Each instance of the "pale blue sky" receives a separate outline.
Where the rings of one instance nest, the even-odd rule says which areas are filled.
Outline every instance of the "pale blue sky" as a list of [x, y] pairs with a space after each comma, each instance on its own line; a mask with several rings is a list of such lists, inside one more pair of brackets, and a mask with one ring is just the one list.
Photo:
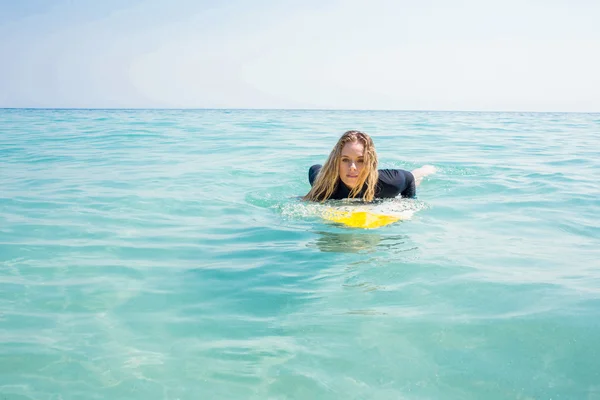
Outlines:
[[439, 0], [402, 1], [382, 0], [229, 1], [153, 0], [0, 0], [0, 107], [58, 107], [277, 108], [538, 111], [600, 111], [600, 0], [508, 0], [500, 1], [472, 0], [457, 1]]

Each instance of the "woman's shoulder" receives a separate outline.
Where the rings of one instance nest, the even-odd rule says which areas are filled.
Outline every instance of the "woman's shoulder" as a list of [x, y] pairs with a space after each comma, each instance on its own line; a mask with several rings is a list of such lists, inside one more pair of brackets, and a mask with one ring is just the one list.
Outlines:
[[413, 174], [409, 171], [401, 169], [383, 169], [378, 170], [379, 174], [378, 186], [379, 188], [379, 196], [384, 198], [395, 197], [400, 194], [404, 197], [415, 197], [415, 180]]
[[308, 175], [309, 182], [311, 185], [312, 186], [317, 175], [322, 167], [322, 165], [320, 164], [316, 164], [314, 165], [313, 165], [309, 168]]
[[378, 169], [379, 181], [387, 184], [399, 186], [404, 186], [408, 183], [414, 180], [414, 178], [411, 172], [403, 169], [395, 168], [397, 169]]

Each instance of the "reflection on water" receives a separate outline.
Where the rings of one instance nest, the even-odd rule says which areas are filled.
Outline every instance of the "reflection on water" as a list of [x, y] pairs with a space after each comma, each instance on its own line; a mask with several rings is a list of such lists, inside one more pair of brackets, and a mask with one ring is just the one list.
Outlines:
[[354, 233], [338, 232], [316, 231], [317, 238], [308, 244], [309, 247], [315, 247], [324, 252], [351, 253], [367, 253], [375, 251], [389, 251], [393, 253], [414, 250], [417, 248], [407, 243], [408, 235], [384, 235], [376, 233]]
[[374, 233], [345, 233], [318, 231], [318, 238], [307, 246], [312, 247], [316, 247], [325, 252], [351, 253], [368, 252], [373, 251], [381, 241], [381, 235]]

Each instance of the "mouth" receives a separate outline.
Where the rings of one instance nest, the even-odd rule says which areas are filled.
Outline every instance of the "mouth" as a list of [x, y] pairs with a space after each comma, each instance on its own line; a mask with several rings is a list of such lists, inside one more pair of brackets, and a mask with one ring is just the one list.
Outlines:
[[358, 178], [358, 175], [347, 175], [347, 177], [353, 179]]

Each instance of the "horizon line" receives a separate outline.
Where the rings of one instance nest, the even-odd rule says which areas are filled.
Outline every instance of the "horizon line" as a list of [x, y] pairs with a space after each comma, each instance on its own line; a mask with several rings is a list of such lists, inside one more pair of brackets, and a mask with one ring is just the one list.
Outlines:
[[213, 107], [0, 107], [0, 110], [76, 110], [85, 111], [83, 110], [93, 111], [135, 111], [214, 111], [321, 111], [328, 112], [332, 111], [351, 112], [441, 112], [478, 113], [555, 113], [588, 114], [599, 114], [600, 111], [537, 111], [515, 110], [463, 110], [407, 109], [374, 109], [312, 108], [255, 108], [233, 107], [229, 108]]

